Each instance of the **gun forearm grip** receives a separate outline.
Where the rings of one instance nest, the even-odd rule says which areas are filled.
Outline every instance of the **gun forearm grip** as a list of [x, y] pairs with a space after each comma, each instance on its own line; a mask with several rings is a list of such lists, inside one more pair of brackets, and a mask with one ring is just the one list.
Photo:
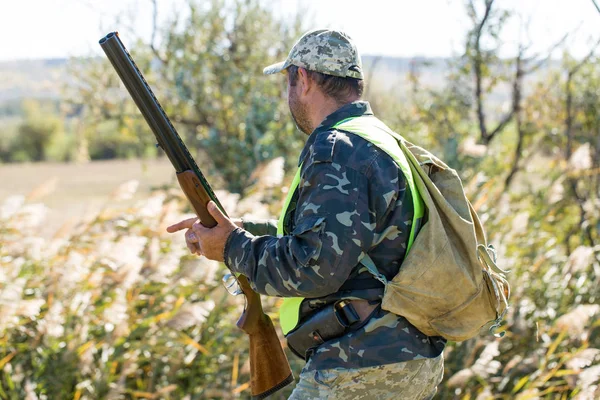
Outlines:
[[191, 169], [177, 174], [177, 178], [180, 186], [198, 217], [200, 218], [200, 222], [205, 226], [209, 228], [214, 227], [217, 223], [207, 209], [207, 204], [211, 199], [196, 175]]

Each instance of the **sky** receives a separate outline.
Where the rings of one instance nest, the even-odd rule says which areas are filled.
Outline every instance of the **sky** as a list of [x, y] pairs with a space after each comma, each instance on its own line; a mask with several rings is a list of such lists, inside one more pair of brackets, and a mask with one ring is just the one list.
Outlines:
[[[272, 6], [275, 12], [284, 17], [294, 14], [298, 9], [307, 8], [307, 20], [314, 27], [325, 26], [346, 31], [355, 41], [361, 54], [411, 57], [415, 56], [446, 57], [459, 53], [468, 24], [464, 9], [464, 0], [261, 0]], [[133, 32], [145, 39], [150, 39], [152, 28], [152, 0], [0, 0], [0, 61], [21, 59], [58, 58], [76, 56], [101, 55], [98, 40], [108, 32], [120, 30], [122, 37], [127, 32]], [[592, 0], [496, 0], [499, 4], [514, 11], [515, 15], [501, 36], [507, 41], [501, 52], [509, 57], [521, 35], [527, 35], [533, 44], [531, 52], [543, 52], [569, 31], [568, 49], [576, 56], [586, 55], [590, 48], [590, 38], [600, 38], [600, 14], [594, 7]], [[158, 21], [164, 21], [175, 10], [182, 6], [183, 0], [158, 0]], [[126, 26], [118, 22], [118, 15], [122, 16], [121, 20], [130, 21], [125, 16], [133, 16], [134, 24]], [[520, 21], [530, 21], [528, 30], [520, 29]]]

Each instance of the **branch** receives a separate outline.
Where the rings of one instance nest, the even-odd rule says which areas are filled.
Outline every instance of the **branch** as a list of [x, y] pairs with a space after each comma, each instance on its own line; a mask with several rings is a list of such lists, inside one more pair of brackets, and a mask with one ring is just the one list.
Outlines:
[[150, 47], [154, 55], [164, 64], [166, 64], [166, 62], [160, 54], [155, 46], [155, 40], [157, 28], [157, 18], [158, 14], [157, 5], [157, 1], [155, 0], [151, 0], [153, 6], [152, 23], [152, 31], [150, 43]]
[[[581, 61], [568, 71], [567, 79], [565, 88], [566, 92], [565, 106], [566, 110], [565, 127], [565, 134], [567, 138], [567, 143], [565, 151], [565, 159], [568, 162], [572, 155], [573, 129], [573, 114], [572, 110], [573, 94], [571, 85], [574, 77], [579, 71], [593, 56], [596, 49], [600, 44], [600, 38], [595, 44], [587, 55]], [[587, 213], [584, 206], [585, 198], [578, 193], [577, 188], [577, 180], [571, 177], [567, 177], [567, 182], [576, 201], [580, 212], [580, 226], [583, 230], [590, 244], [595, 247], [595, 242], [590, 225], [584, 226], [586, 222]]]
[[[512, 167], [505, 181], [505, 192], [515, 175], [519, 168], [519, 163], [521, 159], [525, 133], [523, 126], [522, 109], [521, 104], [523, 80], [525, 73], [523, 69], [523, 55], [526, 49], [521, 45], [519, 45], [519, 51], [515, 62], [516, 66], [515, 75], [513, 85], [512, 114], [514, 114], [516, 121], [516, 130], [518, 135], [518, 139]], [[498, 127], [496, 131], [498, 131], [502, 123]], [[508, 116], [504, 119], [508, 121]]]
[[591, 0], [598, 12], [600, 13], [600, 7], [596, 1], [597, 0]]
[[[562, 38], [551, 46], [547, 51], [547, 55], [543, 58], [535, 63], [532, 67], [528, 68], [525, 72], [526, 75], [536, 71], [543, 65], [548, 62], [553, 52], [560, 46], [564, 43], [571, 33], [570, 32], [565, 34]], [[524, 61], [530, 62], [538, 58], [539, 54], [537, 54]]]
[[565, 107], [566, 111], [565, 126], [565, 135], [567, 139], [567, 142], [565, 150], [565, 158], [568, 162], [572, 153], [572, 143], [573, 137], [572, 126], [573, 122], [572, 107], [573, 95], [571, 86], [573, 78], [578, 72], [593, 56], [596, 49], [600, 44], [600, 38], [594, 45], [590, 51], [581, 61], [568, 71], [566, 84], [565, 85], [566, 94]]
[[493, 130], [487, 135], [486, 144], [490, 142], [496, 134], [500, 132], [510, 123], [513, 118], [515, 113], [514, 105], [513, 103], [513, 108], [507, 113], [499, 123], [494, 130]]
[[203, 117], [199, 119], [194, 119], [196, 120], [176, 116], [172, 119], [176, 122], [179, 123], [196, 128], [196, 127], [200, 126], [209, 127], [213, 126], [214, 121], [209, 121], [209, 119], [205, 117]]
[[[475, 92], [477, 107], [477, 114], [482, 142], [486, 144], [490, 143], [485, 121], [485, 114], [483, 109], [482, 88], [482, 60], [480, 42], [483, 29], [490, 15], [492, 6], [494, 0], [486, 0], [485, 5], [485, 11], [481, 20], [475, 30], [475, 36], [473, 45], [474, 47], [475, 54], [473, 58], [473, 63], [475, 78]], [[471, 7], [475, 8], [471, 0]]]
[[569, 74], [574, 75], [578, 72], [580, 68], [588, 62], [594, 55], [596, 49], [600, 44], [600, 37], [592, 47], [589, 53], [573, 68], [569, 71]]
[[[522, 122], [521, 117], [521, 107], [523, 79], [526, 74], [524, 67], [525, 61], [523, 57], [527, 48], [524, 45], [520, 44], [518, 53], [515, 62], [515, 72], [514, 79], [512, 83], [512, 102], [510, 111], [505, 115], [496, 127], [487, 136], [487, 144], [512, 121], [512, 120], [516, 115], [517, 123], [517, 131], [521, 132], [522, 130], [521, 126]], [[515, 154], [515, 165], [520, 160], [520, 154]], [[514, 171], [509, 175], [510, 179], [507, 179], [506, 184], [508, 185], [512, 176], [516, 171]], [[517, 152], [521, 152], [521, 147], [519, 143], [517, 147]], [[513, 171], [517, 167], [513, 164]], [[520, 141], [522, 142], [523, 138], [519, 137]]]
[[[486, 8], [485, 7], [484, 15], [478, 26], [476, 30], [476, 36], [477, 44], [478, 44], [484, 27], [487, 20], [489, 18], [494, 0], [486, 0], [485, 4]], [[471, 0], [471, 3], [474, 10], [474, 6]]]

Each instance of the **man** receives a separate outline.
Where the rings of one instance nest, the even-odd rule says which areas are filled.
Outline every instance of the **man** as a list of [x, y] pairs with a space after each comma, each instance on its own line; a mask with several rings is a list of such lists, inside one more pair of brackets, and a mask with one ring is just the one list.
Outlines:
[[[225, 263], [233, 272], [244, 274], [259, 293], [285, 297], [281, 323], [291, 349], [308, 361], [290, 398], [295, 399], [345, 399], [360, 398], [393, 399], [420, 399], [433, 397], [443, 374], [443, 338], [425, 336], [404, 318], [381, 309], [382, 281], [392, 279], [397, 273], [420, 223], [414, 205], [416, 190], [399, 164], [389, 155], [394, 153], [368, 103], [360, 100], [364, 84], [360, 56], [350, 38], [342, 32], [322, 29], [305, 33], [294, 46], [285, 61], [265, 68], [265, 74], [287, 73], [289, 108], [298, 128], [309, 136], [299, 159], [299, 168], [277, 227], [272, 223], [255, 224], [227, 219], [211, 201], [209, 210], [219, 224], [209, 230], [193, 220], [183, 221], [168, 228], [169, 232], [187, 229], [186, 240], [191, 251]], [[384, 277], [377, 279], [363, 264], [367, 254]]]

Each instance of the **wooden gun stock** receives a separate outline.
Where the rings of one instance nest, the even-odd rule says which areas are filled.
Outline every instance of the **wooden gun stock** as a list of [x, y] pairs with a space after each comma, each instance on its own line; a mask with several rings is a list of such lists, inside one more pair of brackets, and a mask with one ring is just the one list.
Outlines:
[[284, 352], [270, 317], [263, 312], [260, 295], [252, 290], [245, 276], [239, 275], [238, 280], [241, 289], [246, 296], [247, 303], [244, 312], [238, 321], [237, 326], [249, 335], [249, 342], [251, 378], [251, 387], [252, 397], [256, 399], [262, 399], [284, 387], [294, 380], [287, 358]]
[[[270, 317], [264, 313], [262, 306], [260, 295], [253, 290], [245, 276], [241, 275], [236, 278], [246, 299], [245, 309], [236, 325], [249, 336], [249, 349], [251, 377], [251, 393], [253, 399], [262, 399], [272, 394], [291, 383], [294, 379], [286, 356], [284, 352]], [[210, 198], [194, 173], [189, 170], [177, 174], [178, 181], [182, 189], [204, 226], [209, 227], [215, 226], [216, 222], [207, 210], [206, 206]]]

